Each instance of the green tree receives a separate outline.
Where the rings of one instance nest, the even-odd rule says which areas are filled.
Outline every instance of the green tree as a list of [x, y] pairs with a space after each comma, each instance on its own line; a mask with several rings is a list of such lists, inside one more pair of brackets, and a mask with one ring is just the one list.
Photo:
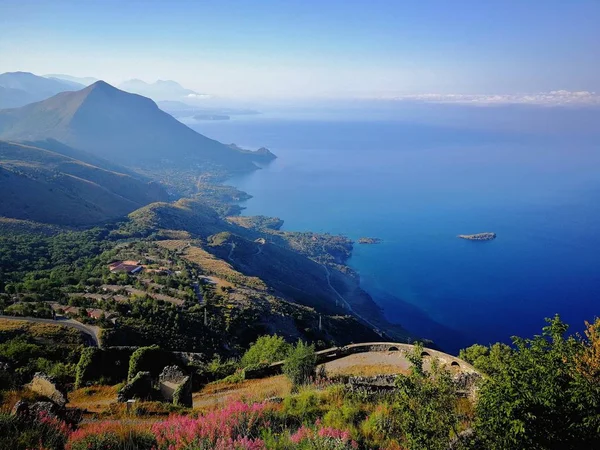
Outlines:
[[309, 345], [300, 340], [291, 350], [288, 357], [284, 362], [283, 371], [292, 382], [295, 387], [309, 383], [315, 374], [316, 356], [314, 345]]
[[407, 354], [407, 358], [411, 363], [411, 372], [407, 375], [401, 375], [397, 378], [396, 385], [398, 389], [392, 412], [400, 440], [409, 449], [413, 450], [428, 449], [432, 450], [441, 449], [447, 449], [452, 433], [456, 436], [461, 417], [458, 411], [458, 397], [451, 373], [444, 368], [437, 360], [433, 360], [429, 372], [423, 369], [422, 346], [417, 344], [412, 353]]
[[283, 360], [287, 357], [292, 347], [292, 345], [288, 343], [281, 337], [276, 335], [270, 336], [266, 335], [258, 338], [243, 355], [241, 361], [241, 366], [246, 367], [259, 364], [267, 364]]
[[549, 325], [544, 328], [542, 334], [531, 339], [513, 338], [514, 349], [489, 364], [493, 372], [482, 384], [476, 409], [477, 416], [476, 429], [478, 436], [484, 441], [485, 447], [494, 450], [527, 449], [567, 449], [600, 448], [600, 377], [597, 372], [592, 378], [586, 378], [584, 374], [590, 372], [581, 368], [582, 356], [593, 343], [572, 336], [564, 338], [568, 327], [557, 315], [554, 319], [547, 319]]

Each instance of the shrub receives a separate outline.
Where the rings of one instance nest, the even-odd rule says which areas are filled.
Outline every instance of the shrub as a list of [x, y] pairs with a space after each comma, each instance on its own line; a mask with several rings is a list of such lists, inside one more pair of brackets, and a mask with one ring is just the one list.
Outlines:
[[138, 372], [136, 376], [131, 379], [128, 383], [120, 388], [118, 392], [118, 401], [124, 401], [135, 398], [140, 399], [152, 399], [155, 395], [155, 391], [152, 384], [152, 379], [149, 372]]
[[283, 371], [290, 379], [294, 386], [297, 386], [307, 384], [313, 379], [315, 375], [316, 355], [314, 345], [309, 345], [299, 340], [290, 352], [288, 357], [285, 361], [283, 367]]
[[98, 358], [98, 353], [100, 350], [94, 347], [86, 347], [81, 353], [80, 359], [77, 365], [76, 370], [76, 376], [75, 387], [76, 389], [84, 386], [85, 382], [95, 378], [93, 372], [94, 364]]
[[260, 429], [269, 427], [264, 412], [267, 406], [263, 404], [248, 405], [240, 402], [233, 402], [225, 408], [208, 413], [198, 418], [193, 418], [182, 416], [174, 416], [165, 421], [159, 422], [152, 426], [152, 430], [156, 438], [159, 448], [172, 450], [197, 449], [204, 449], [227, 450], [233, 449], [246, 450], [264, 450], [264, 442], [258, 437]]
[[42, 412], [38, 418], [28, 418], [23, 416], [19, 416], [0, 413], [0, 450], [20, 450], [37, 449], [43, 444], [43, 449], [54, 450], [62, 450], [71, 431], [69, 427], [63, 422], [49, 416]]
[[493, 361], [494, 373], [482, 383], [476, 408], [476, 430], [488, 449], [522, 448], [535, 449], [557, 448], [564, 449], [600, 448], [600, 371], [597, 363], [600, 359], [598, 354], [600, 334], [596, 331], [600, 326], [600, 322], [588, 327], [585, 339], [565, 336], [568, 326], [557, 317], [547, 320], [549, 324], [543, 329], [543, 333], [531, 339], [513, 338], [514, 348], [502, 358]]
[[284, 360], [288, 355], [293, 347], [281, 337], [276, 335], [270, 336], [260, 336], [255, 343], [254, 342], [241, 358], [241, 367], [246, 367], [252, 365], [270, 364], [271, 363]]
[[409, 450], [419, 450], [425, 448], [433, 450], [437, 449], [444, 450], [448, 447], [449, 437], [452, 432], [456, 433], [460, 420], [457, 409], [458, 405], [458, 398], [451, 374], [434, 359], [429, 372], [425, 372], [423, 368], [422, 349], [421, 345], [416, 345], [412, 353], [407, 353], [407, 358], [412, 363], [409, 376], [399, 375], [396, 382], [398, 397], [394, 404], [393, 412], [397, 419], [402, 442]]
[[66, 450], [119, 450], [124, 449], [149, 450], [156, 447], [156, 440], [147, 426], [137, 425], [127, 425], [117, 421], [105, 421], [87, 425], [72, 433], [66, 446]]
[[314, 429], [303, 426], [299, 428], [296, 432], [291, 435], [289, 439], [294, 449], [303, 450], [335, 450], [358, 449], [358, 444], [352, 440], [349, 432], [330, 427], [322, 427], [318, 421]]
[[324, 400], [320, 394], [310, 389], [305, 389], [297, 394], [285, 398], [283, 402], [283, 414], [287, 420], [293, 420], [297, 425], [314, 423], [315, 420], [319, 417], [323, 410], [323, 406]]

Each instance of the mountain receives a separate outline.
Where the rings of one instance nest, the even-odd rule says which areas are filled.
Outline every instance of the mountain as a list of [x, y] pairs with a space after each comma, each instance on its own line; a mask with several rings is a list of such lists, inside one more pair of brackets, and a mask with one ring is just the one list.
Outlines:
[[78, 90], [84, 87], [83, 85], [69, 81], [45, 78], [26, 72], [7, 72], [0, 75], [0, 108], [12, 108], [19, 107], [34, 102], [46, 99], [61, 92]]
[[63, 155], [80, 161], [106, 170], [125, 174], [146, 182], [150, 181], [149, 178], [126, 167], [99, 157], [91, 153], [70, 147], [54, 139], [44, 139], [46, 140], [28, 141], [22, 141], [19, 143], [26, 145], [39, 148]]
[[64, 81], [73, 82], [84, 86], [88, 86], [100, 80], [93, 77], [77, 77], [64, 74], [48, 74], [43, 76], [52, 79], [56, 79]]
[[0, 216], [53, 224], [75, 226], [96, 224], [103, 221], [123, 216], [147, 204], [168, 199], [166, 192], [160, 185], [138, 180], [125, 174], [109, 171], [60, 154], [36, 147], [0, 140], [0, 190], [3, 194], [0, 198]]
[[20, 108], [0, 111], [0, 139], [31, 141], [54, 139], [67, 145], [119, 163], [162, 167], [166, 166], [191, 167], [204, 171], [244, 172], [256, 169], [253, 160], [267, 160], [275, 157], [270, 152], [254, 153], [230, 147], [197, 133], [158, 108], [152, 100], [135, 94], [126, 93], [100, 80], [81, 91], [61, 93], [44, 101], [27, 105]]
[[154, 83], [147, 83], [138, 79], [133, 79], [121, 83], [118, 87], [125, 91], [145, 96], [151, 98], [156, 101], [166, 101], [173, 100], [175, 101], [187, 99], [196, 99], [205, 97], [209, 97], [207, 95], [198, 93], [192, 90], [185, 88], [175, 81], [169, 80], [159, 80]]

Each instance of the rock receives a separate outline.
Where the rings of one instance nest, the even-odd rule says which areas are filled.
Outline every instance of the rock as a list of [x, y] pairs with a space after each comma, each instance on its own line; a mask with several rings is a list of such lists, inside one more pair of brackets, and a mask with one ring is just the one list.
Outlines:
[[459, 372], [454, 378], [454, 382], [456, 386], [457, 391], [461, 394], [471, 399], [475, 399], [478, 387], [478, 383], [482, 378], [479, 373], [471, 372]]
[[44, 416], [58, 419], [74, 426], [81, 422], [83, 415], [83, 410], [76, 408], [69, 408], [61, 407], [49, 401], [40, 401], [31, 403], [20, 399], [14, 406], [11, 411], [11, 414], [20, 416], [28, 420], [33, 421], [39, 420], [41, 416]]
[[67, 404], [67, 397], [66, 390], [56, 382], [53, 378], [42, 373], [38, 372], [34, 376], [31, 382], [26, 386], [32, 391], [42, 396], [47, 398], [56, 404], [62, 407]]
[[192, 394], [192, 383], [191, 376], [185, 375], [179, 367], [175, 366], [166, 366], [159, 376], [159, 388], [162, 396], [165, 401], [171, 402], [175, 405], [181, 406], [192, 407], [193, 405]]
[[448, 450], [457, 450], [465, 448], [465, 444], [469, 448], [475, 449], [482, 448], [478, 445], [478, 440], [474, 430], [471, 427], [461, 432], [450, 441], [448, 448]]
[[11, 414], [14, 415], [24, 416], [29, 415], [30, 411], [28, 402], [21, 400], [20, 400], [16, 402], [11, 411]]
[[34, 417], [46, 416], [54, 418], [58, 418], [62, 419], [62, 413], [63, 408], [52, 402], [46, 401], [40, 401], [29, 404], [29, 409], [30, 415]]

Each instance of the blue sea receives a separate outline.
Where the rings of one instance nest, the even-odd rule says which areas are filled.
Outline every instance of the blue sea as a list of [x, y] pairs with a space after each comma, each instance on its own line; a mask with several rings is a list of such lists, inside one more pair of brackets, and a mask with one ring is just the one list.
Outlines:
[[[492, 113], [468, 111], [461, 120], [447, 120], [432, 113], [421, 113], [418, 120], [411, 120], [411, 112], [374, 114], [358, 109], [349, 114], [343, 111], [312, 112], [304, 110], [267, 113], [217, 122], [199, 122], [190, 126], [212, 138], [250, 148], [269, 147], [279, 158], [253, 174], [234, 178], [228, 182], [254, 196], [243, 204], [245, 215], [264, 214], [285, 219], [285, 230], [307, 230], [343, 234], [355, 240], [364, 235], [383, 239], [379, 245], [356, 245], [349, 264], [360, 273], [362, 287], [371, 294], [390, 320], [452, 352], [474, 343], [509, 342], [512, 335], [529, 336], [540, 333], [545, 319], [557, 313], [577, 331], [600, 314], [600, 143], [594, 131], [545, 123], [545, 111], [519, 111], [525, 123], [509, 110]], [[458, 234], [497, 232], [497, 240], [475, 243], [457, 238]], [[553, 120], [565, 124], [557, 112]]]

